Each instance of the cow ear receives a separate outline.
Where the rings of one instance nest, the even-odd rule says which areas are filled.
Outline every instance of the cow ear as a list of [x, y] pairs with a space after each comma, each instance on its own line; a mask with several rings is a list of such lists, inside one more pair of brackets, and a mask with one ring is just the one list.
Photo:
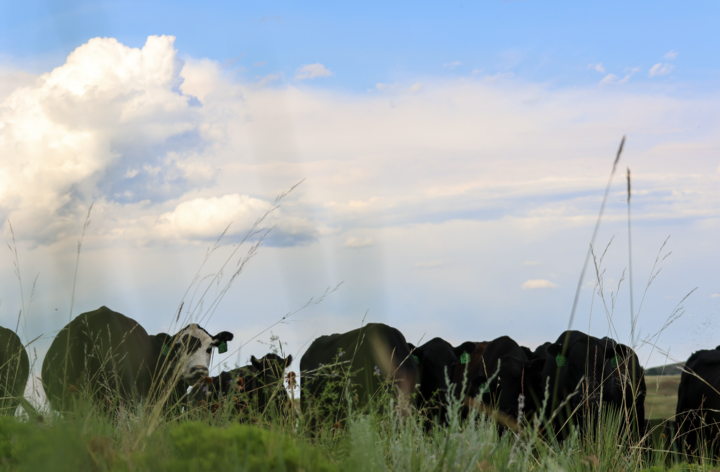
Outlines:
[[251, 364], [256, 368], [259, 370], [263, 370], [263, 366], [261, 361], [259, 360], [253, 355], [252, 357], [251, 355]]
[[173, 338], [169, 334], [165, 333], [159, 333], [151, 337], [151, 338], [157, 353], [159, 351], [161, 355], [165, 355], [169, 354], [173, 347]]
[[488, 391], [487, 378], [485, 375], [481, 374], [482, 375], [478, 375], [472, 379], [470, 387], [470, 393], [472, 397], [476, 397], [480, 392], [481, 388], [485, 394]]
[[[470, 355], [475, 351], [476, 345], [474, 342], [465, 342], [460, 345], [452, 349], [458, 359], [459, 358], [462, 363], [468, 363]], [[467, 361], [463, 362], [463, 356], [466, 354], [465, 359], [466, 357]]]
[[550, 344], [546, 349], [547, 353], [552, 357], [554, 357], [562, 353], [562, 345], [555, 343], [554, 344]]
[[414, 351], [416, 348], [417, 347], [412, 344], [408, 342], [407, 344], [410, 350], [410, 351]]
[[233, 340], [234, 336], [232, 333], [225, 331], [219, 333], [212, 337], [212, 343], [210, 343], [214, 346], [219, 346], [221, 343], [226, 342]]
[[630, 348], [624, 345], [615, 343], [614, 346], [610, 346], [606, 349], [605, 354], [605, 359], [609, 359], [613, 358], [617, 356], [624, 358], [630, 357], [631, 352]]

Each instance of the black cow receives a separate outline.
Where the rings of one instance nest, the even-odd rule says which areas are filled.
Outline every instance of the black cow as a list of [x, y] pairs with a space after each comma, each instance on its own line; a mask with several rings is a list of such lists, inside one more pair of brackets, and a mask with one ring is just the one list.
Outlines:
[[680, 451], [685, 453], [692, 457], [701, 455], [708, 449], [716, 456], [720, 455], [720, 388], [720, 345], [713, 350], [701, 350], [693, 353], [687, 361], [681, 376], [678, 392], [678, 401], [676, 413], [676, 419], [680, 444]]
[[566, 331], [558, 337], [557, 341], [544, 349], [551, 358], [545, 361], [542, 386], [549, 382], [550, 399], [545, 412], [545, 418], [555, 417], [553, 424], [555, 433], [567, 434], [568, 429], [563, 427], [568, 419], [581, 428], [584, 427], [585, 420], [589, 415], [596, 419], [602, 400], [609, 400], [609, 389], [604, 381], [610, 376], [610, 369], [606, 369], [606, 360], [614, 357], [615, 353], [610, 343], [579, 331]]
[[223, 401], [231, 401], [239, 414], [249, 406], [255, 411], [264, 414], [271, 405], [281, 414], [285, 414], [288, 410], [289, 396], [284, 386], [284, 372], [291, 364], [293, 359], [291, 354], [285, 359], [272, 352], [260, 359], [251, 355], [251, 364], [228, 372], [224, 371], [218, 376], [204, 378], [200, 385], [194, 386], [190, 396], [194, 402], [203, 402], [214, 409], [219, 408]]
[[311, 415], [313, 423], [316, 417], [336, 423], [344, 419], [346, 413], [347, 395], [352, 399], [354, 409], [362, 409], [375, 400], [383, 385], [393, 384], [403, 404], [409, 399], [415, 387], [418, 370], [411, 353], [411, 348], [400, 331], [384, 324], [373, 323], [346, 333], [322, 336], [314, 340], [302, 357], [300, 363], [301, 377], [301, 410], [304, 415]]
[[17, 407], [19, 403], [19, 398], [23, 396], [27, 382], [29, 373], [29, 360], [25, 349], [20, 339], [16, 333], [3, 327], [0, 327], [0, 412], [11, 415]]
[[[520, 420], [523, 415], [528, 417], [535, 412], [535, 399], [542, 397], [539, 388], [545, 359], [533, 360], [528, 358], [529, 349], [521, 347], [514, 340], [507, 336], [502, 336], [490, 342], [485, 349], [483, 354], [479, 372], [473, 378], [473, 388], [483, 389], [482, 402], [499, 410], [503, 414], [498, 417], [499, 421], [505, 418], [507, 423], [514, 423], [514, 420]], [[509, 426], [500, 421], [500, 425]]]
[[152, 396], [153, 400], [166, 401], [168, 389], [174, 389], [177, 398], [184, 396], [187, 387], [207, 375], [213, 347], [227, 349], [227, 342], [233, 339], [233, 334], [225, 331], [213, 336], [196, 324], [189, 325], [173, 336], [163, 333], [151, 336], [134, 320], [104, 306], [94, 311], [80, 314], [60, 331], [49, 348], [42, 365], [42, 383], [52, 408], [64, 411], [69, 405], [68, 400], [80, 389], [86, 388], [95, 399], [107, 406], [118, 400], [144, 399]]
[[644, 375], [644, 370], [640, 365], [638, 358], [633, 349], [628, 346], [618, 343], [610, 338], [606, 337], [601, 339], [603, 343], [611, 347], [614, 353], [613, 357], [606, 360], [605, 372], [612, 373], [607, 380], [609, 390], [603, 399], [620, 411], [622, 421], [620, 426], [630, 425], [634, 438], [638, 439], [644, 435], [646, 428], [644, 403], [647, 391]]
[[[439, 417], [442, 422], [446, 421], [447, 402], [452, 388], [454, 397], [459, 400], [470, 393], [475, 369], [471, 370], [467, 367], [476, 364], [483, 349], [483, 343], [467, 342], [455, 347], [441, 338], [434, 338], [420, 346], [414, 349], [413, 353], [418, 364], [420, 384], [417, 406], [429, 417], [435, 419]], [[467, 377], [465, 391], [461, 391], [463, 377]], [[475, 353], [476, 363], [472, 363], [473, 353]]]

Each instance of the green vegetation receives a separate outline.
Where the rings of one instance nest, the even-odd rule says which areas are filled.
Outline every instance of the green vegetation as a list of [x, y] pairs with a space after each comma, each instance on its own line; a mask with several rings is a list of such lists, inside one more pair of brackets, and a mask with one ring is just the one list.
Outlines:
[[680, 375], [668, 375], [664, 376], [646, 376], [647, 395], [645, 401], [645, 410], [647, 419], [666, 419], [674, 417], [676, 412], [678, 389], [680, 381]]
[[[665, 450], [648, 448], [646, 444], [636, 443], [621, 433], [623, 421], [616, 412], [605, 409], [596, 425], [582, 434], [574, 430], [568, 439], [560, 443], [542, 433], [543, 424], [532, 418], [517, 434], [509, 430], [499, 435], [496, 421], [472, 409], [467, 420], [460, 420], [461, 403], [454, 401], [450, 404], [451, 422], [445, 427], [428, 427], [423, 413], [397, 405], [391, 388], [386, 388], [374, 404], [358, 411], [349, 395], [334, 404], [347, 414], [340, 423], [308, 413], [292, 415], [273, 409], [261, 413], [250, 405], [239, 414], [233, 401], [209, 407], [175, 409], [173, 413], [161, 414], [150, 405], [120, 406], [109, 412], [92, 404], [83, 391], [78, 393], [73, 411], [60, 415], [46, 411], [40, 416], [21, 415], [0, 417], [0, 470], [145, 471], [439, 471], [610, 471], [713, 470], [710, 464], [689, 465], [685, 462], [673, 465], [673, 459]], [[655, 391], [655, 379], [648, 379], [648, 391]]]

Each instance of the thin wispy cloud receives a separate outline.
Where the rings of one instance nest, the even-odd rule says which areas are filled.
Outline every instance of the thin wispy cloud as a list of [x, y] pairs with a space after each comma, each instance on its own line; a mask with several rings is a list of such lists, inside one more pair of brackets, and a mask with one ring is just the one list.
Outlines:
[[720, 293], [713, 293], [715, 294], [711, 294], [710, 297], [712, 298], [716, 298], [720, 297]]
[[658, 63], [653, 65], [649, 71], [648, 75], [651, 77], [666, 75], [670, 73], [674, 70], [674, 65], [666, 63]]
[[300, 80], [304, 80], [317, 78], [322, 77], [328, 77], [334, 74], [329, 70], [322, 64], [318, 63], [313, 64], [305, 65], [296, 70], [295, 79]]
[[546, 279], [530, 279], [523, 283], [521, 287], [522, 290], [532, 290], [539, 289], [556, 288], [560, 287], [558, 285]]
[[253, 64], [253, 67], [261, 67], [266, 65], [268, 63], [264, 61], [260, 61]]
[[605, 73], [606, 71], [605, 67], [601, 64], [603, 63], [598, 63], [596, 64], [592, 64], [588, 65], [588, 69], [592, 69], [600, 73]]
[[462, 62], [458, 61], [454, 61], [452, 62], [451, 62], [443, 64], [443, 67], [453, 69], [458, 66], [462, 64]]
[[641, 70], [639, 67], [635, 67], [631, 68], [626, 68], [626, 75], [620, 80], [617, 75], [611, 73], [605, 76], [600, 82], [601, 85], [619, 84], [623, 84], [628, 82], [634, 74]]
[[346, 242], [344, 244], [345, 247], [356, 248], [360, 248], [373, 246], [376, 243], [372, 237], [361, 238], [352, 236], [347, 238]]
[[663, 56], [664, 59], [669, 60], [673, 60], [677, 58], [678, 54], [676, 51], [672, 50], [671, 50]]

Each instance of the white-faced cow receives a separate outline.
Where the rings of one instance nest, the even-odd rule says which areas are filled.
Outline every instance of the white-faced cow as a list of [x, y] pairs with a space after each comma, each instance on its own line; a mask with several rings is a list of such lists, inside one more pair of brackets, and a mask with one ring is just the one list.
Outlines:
[[11, 415], [17, 407], [19, 403], [18, 399], [23, 395], [28, 378], [29, 372], [29, 360], [25, 349], [20, 339], [16, 333], [3, 327], [0, 327], [0, 414]]
[[79, 315], [61, 330], [54, 340], [44, 360], [42, 367], [42, 383], [51, 406], [57, 410], [65, 410], [68, 406], [68, 401], [78, 389], [86, 389], [97, 400], [108, 406], [117, 401], [138, 400], [152, 396], [154, 400], [163, 400], [168, 390], [173, 390], [176, 399], [182, 397], [189, 386], [207, 375], [213, 348], [227, 349], [227, 342], [233, 339], [233, 334], [225, 331], [213, 336], [196, 324], [191, 324], [172, 336], [165, 333], [150, 335], [134, 320], [104, 306], [96, 310]]

